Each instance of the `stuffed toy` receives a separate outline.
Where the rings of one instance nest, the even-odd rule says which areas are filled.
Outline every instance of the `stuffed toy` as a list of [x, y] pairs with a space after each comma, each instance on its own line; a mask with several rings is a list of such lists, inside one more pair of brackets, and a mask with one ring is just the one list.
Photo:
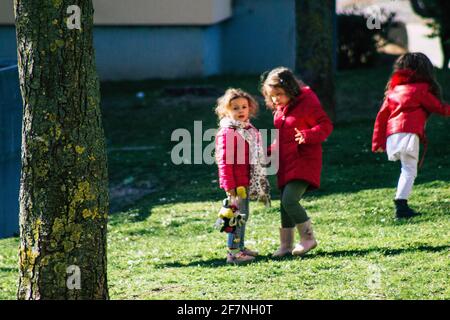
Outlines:
[[[231, 199], [230, 197], [223, 200], [222, 208], [220, 210], [218, 214], [218, 218], [215, 225], [218, 229], [220, 226], [220, 232], [233, 233], [236, 229], [236, 228], [245, 224], [245, 219], [244, 215], [240, 213], [239, 209], [236, 204], [237, 201], [231, 204]], [[237, 190], [237, 196], [245, 199], [246, 195], [245, 188], [243, 187], [243, 192]]]

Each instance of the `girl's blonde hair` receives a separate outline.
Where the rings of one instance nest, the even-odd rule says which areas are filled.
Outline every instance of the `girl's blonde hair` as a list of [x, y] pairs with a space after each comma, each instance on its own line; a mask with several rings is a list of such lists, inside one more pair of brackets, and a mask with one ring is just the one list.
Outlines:
[[231, 101], [238, 98], [243, 98], [247, 99], [249, 106], [249, 117], [251, 118], [255, 117], [258, 111], [259, 106], [256, 100], [248, 93], [240, 89], [236, 88], [230, 88], [226, 90], [224, 95], [218, 98], [216, 107], [215, 112], [218, 116], [219, 120], [227, 116], [231, 109]]
[[291, 70], [285, 67], [279, 67], [274, 69], [269, 72], [268, 71], [264, 72], [261, 76], [260, 83], [260, 89], [265, 99], [265, 102], [268, 108], [273, 110], [275, 107], [268, 93], [268, 88], [279, 88], [283, 89], [289, 98], [294, 99], [301, 95], [301, 88], [305, 86], [303, 82], [297, 78]]
[[385, 91], [385, 98], [392, 87], [392, 81], [393, 77], [398, 71], [405, 70], [410, 70], [412, 74], [406, 83], [415, 83], [424, 82], [429, 84], [431, 93], [437, 97], [438, 99], [442, 99], [442, 93], [441, 88], [437, 80], [434, 72], [434, 68], [431, 62], [425, 54], [418, 52], [404, 54], [398, 58], [394, 64], [393, 72], [386, 86]]

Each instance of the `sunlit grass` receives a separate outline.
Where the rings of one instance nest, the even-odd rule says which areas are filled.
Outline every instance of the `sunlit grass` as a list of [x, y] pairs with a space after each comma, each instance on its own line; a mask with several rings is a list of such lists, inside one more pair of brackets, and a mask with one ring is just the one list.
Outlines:
[[[213, 228], [224, 193], [218, 188], [216, 167], [212, 165], [173, 165], [170, 158], [170, 150], [177, 142], [171, 141], [171, 132], [177, 128], [193, 129], [193, 121], [202, 120], [204, 129], [216, 127], [217, 122], [213, 112], [215, 97], [170, 100], [162, 94], [164, 86], [173, 84], [167, 81], [107, 84], [103, 86], [104, 122], [109, 148], [108, 158], [111, 186], [148, 181], [155, 186], [155, 191], [112, 213], [110, 217], [108, 239], [108, 280], [111, 299], [449, 299], [450, 191], [450, 156], [448, 120], [433, 116], [426, 127], [430, 141], [425, 163], [418, 176], [410, 201], [411, 206], [424, 214], [409, 221], [395, 221], [392, 201], [399, 172], [399, 164], [388, 162], [385, 155], [376, 155], [370, 152], [373, 121], [389, 69], [348, 72], [338, 75], [338, 121], [332, 134], [324, 146], [324, 164], [321, 190], [308, 194], [302, 201], [313, 221], [319, 246], [303, 259], [293, 258], [274, 260], [269, 256], [278, 246], [279, 204], [275, 178], [271, 176], [273, 201], [272, 208], [267, 209], [259, 204], [252, 203], [246, 238], [248, 246], [259, 251], [262, 255], [253, 264], [245, 266], [230, 266], [225, 263], [226, 243], [224, 234]], [[17, 279], [18, 238], [0, 239], [0, 299], [15, 299]], [[221, 91], [230, 86], [242, 87], [257, 95], [257, 77], [177, 81], [174, 85], [214, 85]], [[270, 113], [263, 108], [254, 123], [260, 128], [272, 128]], [[136, 91], [144, 91], [148, 99], [140, 106], [135, 106], [133, 98]], [[110, 150], [128, 146], [148, 146], [152, 148], [130, 151]], [[439, 73], [443, 88], [449, 89], [449, 75]], [[354, 90], [354, 83], [358, 83], [358, 90]]]

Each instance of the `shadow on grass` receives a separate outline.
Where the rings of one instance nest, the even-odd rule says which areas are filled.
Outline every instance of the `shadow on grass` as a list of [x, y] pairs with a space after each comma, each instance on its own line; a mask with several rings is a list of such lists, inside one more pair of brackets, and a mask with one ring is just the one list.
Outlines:
[[[416, 204], [413, 197], [409, 202], [411, 207], [420, 213], [421, 215], [415, 219], [394, 221], [397, 224], [403, 224], [420, 223], [430, 220], [436, 216], [428, 214], [437, 208], [441, 208], [442, 212], [449, 212], [450, 207], [447, 201], [435, 201], [431, 203], [424, 204], [419, 202]], [[146, 220], [152, 215], [152, 208], [163, 203], [157, 201], [157, 196], [152, 195], [140, 200], [136, 206], [131, 205], [122, 210], [125, 211], [132, 210], [134, 213], [131, 219], [132, 222], [141, 222]], [[339, 193], [344, 194], [359, 192], [364, 190], [368, 190], [391, 187], [393, 192], [388, 196], [393, 199], [395, 192], [395, 185], [393, 184], [389, 186], [385, 183], [369, 187], [365, 189], [358, 186], [353, 187], [349, 186], [345, 189], [338, 190], [334, 187], [329, 188], [325, 187], [321, 190], [314, 191], [304, 196], [307, 198], [312, 197], [318, 198], [324, 196], [328, 196]], [[206, 201], [210, 201], [212, 200], [217, 202], [217, 212], [220, 208], [220, 203], [224, 196], [220, 189], [208, 191], [208, 195], [203, 194], [202, 197], [194, 198], [189, 195], [181, 195], [174, 201], [170, 204], [182, 203], [186, 203]], [[416, 186], [434, 181], [446, 181], [444, 180], [423, 179], [426, 181], [420, 181], [415, 183]], [[279, 200], [279, 195], [278, 190], [272, 191], [272, 200]], [[394, 214], [394, 203], [392, 201], [391, 204], [392, 217]], [[160, 196], [167, 195], [163, 191]], [[272, 207], [278, 210], [277, 205]], [[272, 184], [272, 189], [276, 188]]]
[[[152, 214], [152, 209], [156, 206], [171, 204], [184, 203], [211, 201], [218, 201], [217, 212], [220, 208], [220, 203], [226, 197], [222, 190], [215, 186], [211, 188], [205, 188], [196, 191], [197, 196], [193, 196], [190, 192], [182, 191], [172, 191], [168, 187], [139, 199], [136, 203], [123, 207], [121, 211], [111, 212], [113, 216], [118, 213], [130, 211], [132, 214], [130, 218], [130, 222], [141, 222], [147, 220]], [[176, 199], [172, 201], [167, 201], [161, 202], [160, 198], [167, 198], [175, 194], [176, 194]]]
[[[378, 253], [387, 256], [392, 256], [412, 252], [437, 252], [449, 250], [450, 246], [431, 246], [423, 245], [423, 246], [403, 248], [377, 248], [377, 247], [365, 249], [344, 250], [330, 251], [317, 251], [300, 258], [292, 256], [288, 256], [283, 258], [272, 258], [271, 254], [256, 257], [255, 262], [284, 261], [298, 259], [312, 259], [320, 257], [331, 257], [335, 258], [350, 257], [359, 257], [368, 255], [374, 253]], [[167, 268], [200, 267], [211, 268], [227, 266], [225, 258], [215, 259], [196, 261], [191, 262], [186, 264], [177, 262], [156, 265], [157, 268]]]
[[446, 245], [438, 246], [431, 246], [423, 245], [423, 246], [403, 248], [374, 248], [362, 249], [346, 250], [330, 251], [332, 252], [324, 251], [320, 251], [304, 256], [303, 259], [310, 259], [318, 257], [337, 257], [335, 258], [344, 257], [353, 257], [364, 256], [373, 253], [378, 253], [387, 256], [399, 255], [400, 254], [412, 252], [438, 252], [448, 250], [450, 249], [450, 246], [444, 246]]
[[[162, 264], [156, 265], [157, 268], [163, 268], [170, 267], [174, 268], [193, 267], [217, 267], [232, 266], [229, 264], [227, 264], [225, 258], [221, 258], [219, 259], [213, 259], [207, 260], [195, 261], [185, 264], [177, 262], [172, 263]], [[255, 262], [281, 261], [284, 260], [292, 259], [292, 257], [286, 257], [278, 259], [272, 258], [270, 254], [265, 256], [259, 255], [261, 256], [256, 257]]]

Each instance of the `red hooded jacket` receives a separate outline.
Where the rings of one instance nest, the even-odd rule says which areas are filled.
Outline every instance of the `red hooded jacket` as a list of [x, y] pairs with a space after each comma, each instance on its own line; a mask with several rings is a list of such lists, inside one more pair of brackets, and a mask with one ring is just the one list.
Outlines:
[[[278, 181], [278, 187], [281, 188], [289, 182], [293, 180], [302, 180], [309, 183], [309, 189], [314, 189], [319, 188], [322, 165], [322, 148], [321, 144], [331, 133], [333, 129], [332, 122], [322, 108], [319, 100], [314, 92], [308, 87], [301, 88], [301, 95], [286, 106], [278, 108], [274, 114], [274, 127], [279, 130], [279, 136], [277, 141], [270, 147], [269, 152], [275, 152], [279, 147], [279, 167], [277, 175]], [[296, 133], [295, 127], [304, 135], [305, 142], [299, 145], [295, 138]]]
[[449, 105], [445, 105], [430, 92], [428, 83], [422, 82], [421, 83], [399, 84], [392, 85], [376, 118], [372, 141], [372, 151], [374, 152], [380, 148], [384, 151], [386, 150], [386, 142], [388, 136], [396, 133], [413, 133], [418, 135], [423, 143], [426, 141], [425, 132], [425, 126], [427, 119], [431, 113], [437, 113], [446, 116], [450, 116], [450, 109]]

